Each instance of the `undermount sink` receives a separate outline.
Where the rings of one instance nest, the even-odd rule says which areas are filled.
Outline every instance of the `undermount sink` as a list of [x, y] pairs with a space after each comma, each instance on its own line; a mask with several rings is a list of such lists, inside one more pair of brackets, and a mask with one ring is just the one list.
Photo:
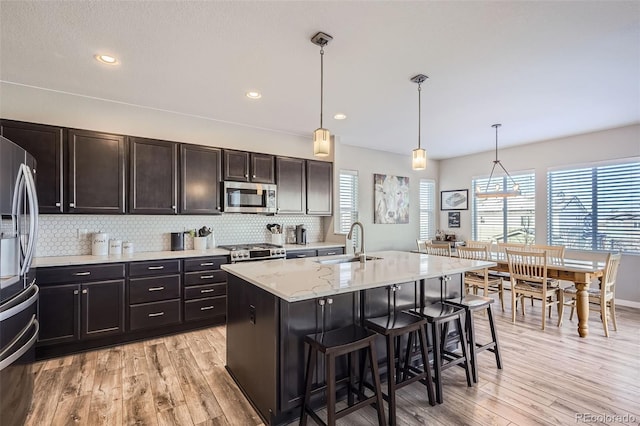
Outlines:
[[[329, 259], [318, 260], [317, 262], [321, 264], [337, 264], [355, 262], [360, 262], [360, 256], [353, 256], [349, 255], [349, 256], [338, 257]], [[383, 258], [372, 256], [365, 256], [366, 261], [378, 260]]]

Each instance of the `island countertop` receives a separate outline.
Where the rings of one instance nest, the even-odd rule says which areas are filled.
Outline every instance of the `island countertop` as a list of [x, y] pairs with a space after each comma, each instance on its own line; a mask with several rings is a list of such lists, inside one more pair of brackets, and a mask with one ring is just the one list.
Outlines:
[[380, 259], [370, 260], [363, 264], [359, 262], [333, 263], [326, 263], [351, 256], [346, 255], [284, 260], [280, 259], [257, 262], [250, 262], [222, 265], [222, 269], [288, 302], [293, 302], [395, 284], [461, 273], [495, 266], [496, 262], [471, 260], [398, 251], [380, 251], [366, 254]]

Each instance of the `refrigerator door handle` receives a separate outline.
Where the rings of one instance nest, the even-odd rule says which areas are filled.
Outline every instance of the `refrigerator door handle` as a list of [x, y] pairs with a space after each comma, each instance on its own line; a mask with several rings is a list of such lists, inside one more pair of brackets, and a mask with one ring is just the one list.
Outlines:
[[20, 334], [15, 340], [16, 341], [20, 339], [35, 325], [35, 329], [32, 336], [29, 341], [10, 355], [3, 359], [2, 357], [9, 353], [12, 348], [11, 346], [6, 348], [0, 355], [0, 371], [10, 365], [24, 355], [35, 343], [38, 337], [39, 331], [39, 323], [37, 320], [35, 315], [33, 315], [28, 325]]
[[29, 166], [22, 164], [21, 167], [25, 180], [27, 195], [27, 199], [29, 206], [29, 217], [30, 221], [29, 226], [29, 233], [28, 242], [23, 265], [22, 264], [21, 275], [24, 276], [28, 272], [35, 252], [35, 245], [37, 240], [38, 224], [38, 202], [35, 182]]

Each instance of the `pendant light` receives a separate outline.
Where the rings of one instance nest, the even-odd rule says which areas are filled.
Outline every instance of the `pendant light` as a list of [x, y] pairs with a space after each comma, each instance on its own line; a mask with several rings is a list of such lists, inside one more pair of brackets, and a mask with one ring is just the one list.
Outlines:
[[428, 77], [423, 74], [419, 74], [411, 78], [411, 81], [418, 84], [418, 148], [412, 151], [412, 170], [425, 170], [427, 163], [426, 150], [421, 148], [421, 85]]
[[[495, 154], [495, 160], [493, 161], [493, 165], [490, 176], [484, 191], [483, 192], [479, 186], [476, 189], [476, 198], [501, 198], [512, 197], [522, 195], [518, 185], [507, 171], [498, 158], [498, 129], [502, 124], [493, 124], [491, 127], [495, 128], [496, 133]], [[506, 190], [506, 184], [504, 189], [500, 190], [500, 184], [496, 184], [494, 189], [491, 191], [491, 181], [497, 164], [500, 166], [513, 185], [511, 190]]]
[[320, 127], [314, 131], [313, 141], [314, 145], [314, 156], [325, 157], [330, 154], [330, 134], [329, 130], [323, 127], [323, 67], [324, 47], [332, 40], [332, 36], [322, 32], [318, 32], [311, 38], [311, 42], [319, 46], [320, 46], [321, 69], [320, 100]]

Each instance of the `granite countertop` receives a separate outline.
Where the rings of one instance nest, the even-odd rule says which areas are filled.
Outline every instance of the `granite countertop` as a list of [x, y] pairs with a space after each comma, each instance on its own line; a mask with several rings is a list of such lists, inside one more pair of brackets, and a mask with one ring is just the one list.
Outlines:
[[[155, 260], [174, 259], [209, 256], [224, 256], [229, 255], [229, 251], [224, 249], [215, 248], [202, 251], [190, 250], [172, 251], [139, 252], [129, 255], [111, 255], [103, 256], [83, 255], [67, 256], [35, 257], [33, 266], [38, 267], [68, 266], [91, 264], [143, 261]], [[300, 250], [339, 247], [344, 247], [344, 244], [339, 243], [319, 242], [315, 242], [304, 245], [290, 244], [283, 245], [286, 250]]]
[[495, 266], [495, 262], [471, 260], [397, 251], [382, 251], [367, 254], [381, 259], [370, 260], [363, 264], [359, 262], [339, 263], [319, 263], [352, 256], [346, 255], [284, 260], [272, 260], [222, 265], [222, 269], [247, 281], [275, 295], [288, 302], [292, 302], [389, 285], [454, 274]]

